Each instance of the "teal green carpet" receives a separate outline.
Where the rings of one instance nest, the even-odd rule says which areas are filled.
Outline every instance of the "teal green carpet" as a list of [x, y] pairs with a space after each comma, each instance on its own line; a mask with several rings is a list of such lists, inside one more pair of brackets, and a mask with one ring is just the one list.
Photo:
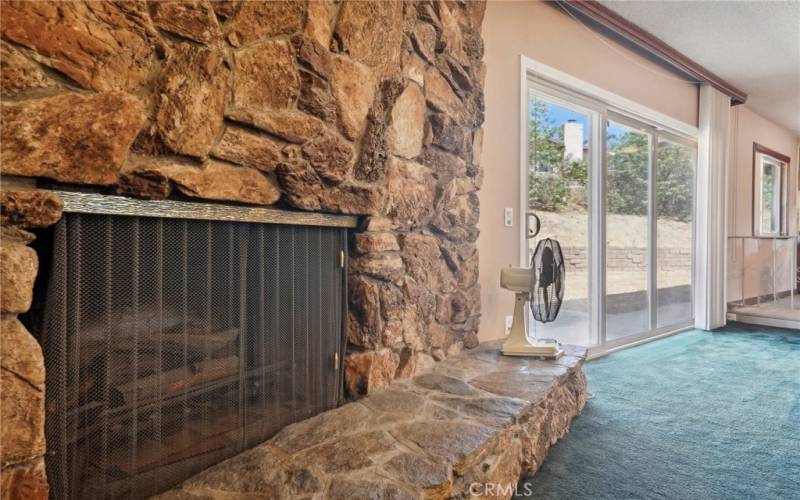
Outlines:
[[574, 420], [570, 433], [554, 446], [540, 471], [518, 486], [519, 498], [570, 500], [593, 499], [800, 499], [800, 331], [734, 325], [717, 332], [691, 331], [609, 355], [585, 365], [591, 397], [583, 413]]

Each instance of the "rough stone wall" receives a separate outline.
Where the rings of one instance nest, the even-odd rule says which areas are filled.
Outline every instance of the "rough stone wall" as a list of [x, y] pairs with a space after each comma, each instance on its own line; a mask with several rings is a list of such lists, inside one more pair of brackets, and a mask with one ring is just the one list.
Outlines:
[[45, 227], [56, 222], [61, 216], [61, 201], [53, 195], [45, 192], [5, 192], [0, 193], [1, 221], [0, 236], [0, 499], [47, 499], [48, 491], [44, 462], [45, 445], [44, 424], [45, 414], [44, 401], [45, 375], [43, 354], [40, 346], [17, 318], [18, 314], [26, 313], [31, 305], [34, 281], [38, 268], [37, 253], [26, 245], [33, 240], [33, 235], [22, 228]]
[[500, 341], [488, 343], [438, 364], [431, 372], [395, 382], [386, 390], [283, 428], [276, 436], [250, 450], [199, 473], [172, 490], [157, 496], [153, 500], [197, 500], [213, 498], [251, 498], [327, 500], [375, 499], [409, 500], [510, 499], [520, 478], [537, 472], [552, 446], [569, 431], [572, 419], [581, 413], [587, 401], [587, 383], [582, 368], [587, 349], [564, 345], [565, 353], [559, 360], [548, 361], [500, 355]]
[[3, 2], [0, 23], [2, 114], [0, 174], [38, 178], [40, 184], [92, 185], [96, 191], [148, 198], [184, 197], [364, 215], [363, 226], [353, 237], [350, 276], [349, 353], [346, 363], [346, 384], [352, 396], [363, 395], [477, 342], [479, 311], [477, 231], [483, 108], [483, 46], [480, 30], [485, 4], [481, 1], [224, 1], [188, 0], [149, 2]]

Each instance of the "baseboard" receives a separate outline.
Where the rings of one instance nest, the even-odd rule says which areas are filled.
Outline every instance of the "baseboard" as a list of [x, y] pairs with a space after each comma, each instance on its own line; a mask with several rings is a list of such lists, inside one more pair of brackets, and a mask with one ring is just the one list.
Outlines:
[[800, 329], [800, 320], [795, 320], [771, 317], [767, 317], [730, 312], [727, 315], [728, 320], [755, 325], [791, 329]]

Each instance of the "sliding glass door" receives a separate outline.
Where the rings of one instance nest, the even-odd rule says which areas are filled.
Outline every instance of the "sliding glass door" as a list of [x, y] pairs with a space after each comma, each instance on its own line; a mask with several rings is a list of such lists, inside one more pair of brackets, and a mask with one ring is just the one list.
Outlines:
[[535, 328], [537, 336], [557, 339], [563, 343], [590, 345], [592, 333], [590, 279], [590, 239], [591, 215], [589, 166], [596, 147], [592, 135], [593, 125], [599, 120], [596, 113], [573, 102], [530, 90], [528, 98], [527, 141], [527, 210], [540, 218], [541, 230], [537, 237], [526, 239], [525, 260], [529, 266], [537, 243], [545, 238], [557, 239], [561, 244], [566, 262], [566, 281], [564, 301], [557, 322], [545, 324], [529, 321], [531, 328]]
[[623, 342], [625, 338], [638, 337], [691, 322], [694, 313], [692, 304], [694, 177], [697, 150], [692, 143], [632, 119], [610, 112], [606, 125], [605, 216], [606, 237], [605, 274], [605, 343]]
[[650, 329], [650, 314], [651, 221], [649, 215], [651, 198], [650, 194], [652, 135], [642, 129], [637, 129], [634, 123], [625, 124], [620, 119], [607, 121], [606, 188], [605, 206], [606, 244], [605, 264], [606, 292], [606, 341], [641, 333]]
[[682, 323], [693, 316], [692, 290], [694, 233], [693, 228], [696, 153], [696, 149], [691, 143], [660, 134], [656, 146], [655, 181], [656, 244], [656, 327], [661, 328]]
[[557, 320], [546, 325], [532, 324], [538, 336], [603, 349], [635, 341], [692, 324], [693, 318], [693, 298], [692, 294], [694, 185], [696, 146], [692, 139], [668, 132], [656, 124], [643, 122], [618, 110], [609, 109], [600, 103], [541, 82], [529, 81], [525, 114], [524, 207], [541, 218], [542, 230], [535, 239], [525, 238], [521, 264], [528, 266], [537, 242], [548, 237], [560, 240], [566, 263], [565, 300]]

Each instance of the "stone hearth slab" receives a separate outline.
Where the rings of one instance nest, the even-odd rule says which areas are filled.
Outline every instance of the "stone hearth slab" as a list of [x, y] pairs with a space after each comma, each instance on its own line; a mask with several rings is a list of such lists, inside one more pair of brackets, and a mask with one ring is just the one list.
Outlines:
[[392, 383], [387, 389], [336, 409], [289, 426], [267, 442], [194, 476], [177, 488], [158, 496], [161, 500], [223, 498], [266, 498], [399, 499], [469, 497], [470, 493], [501, 492], [500, 497], [508, 497], [522, 474], [535, 472], [544, 461], [548, 448], [568, 431], [572, 419], [581, 412], [587, 399], [586, 381], [582, 370], [586, 349], [567, 345], [564, 356], [554, 361], [500, 356], [498, 342], [486, 343], [436, 365], [431, 372]]

